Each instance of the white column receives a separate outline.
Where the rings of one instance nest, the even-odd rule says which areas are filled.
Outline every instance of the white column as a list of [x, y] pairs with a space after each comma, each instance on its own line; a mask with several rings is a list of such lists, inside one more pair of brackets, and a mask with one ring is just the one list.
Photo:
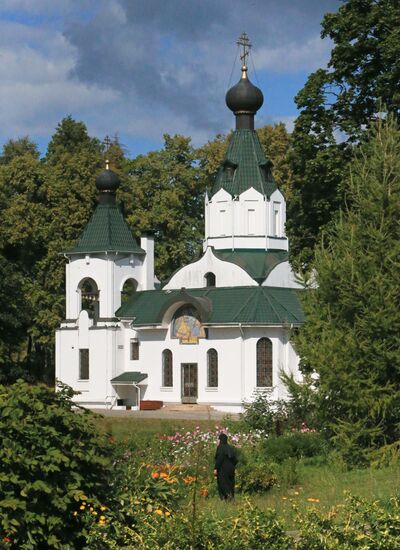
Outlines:
[[141, 238], [141, 247], [146, 253], [143, 263], [142, 272], [141, 290], [149, 290], [154, 289], [154, 236], [150, 234], [144, 234]]

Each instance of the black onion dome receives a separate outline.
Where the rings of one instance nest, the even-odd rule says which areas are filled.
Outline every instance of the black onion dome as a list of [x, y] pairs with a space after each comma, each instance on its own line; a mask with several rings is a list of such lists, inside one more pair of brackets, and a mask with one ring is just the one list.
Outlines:
[[114, 192], [118, 189], [120, 184], [120, 180], [117, 174], [109, 169], [105, 169], [96, 179], [96, 186], [99, 191], [104, 192]]
[[238, 83], [228, 90], [226, 97], [226, 103], [229, 109], [233, 111], [236, 114], [240, 113], [251, 114], [255, 114], [261, 107], [264, 100], [263, 95], [260, 89], [251, 83], [247, 76], [247, 67], [242, 67], [242, 77]]

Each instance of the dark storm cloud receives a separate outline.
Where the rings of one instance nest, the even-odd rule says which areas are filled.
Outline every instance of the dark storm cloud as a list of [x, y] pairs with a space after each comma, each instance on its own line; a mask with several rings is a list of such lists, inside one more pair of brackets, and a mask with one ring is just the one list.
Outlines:
[[[289, 71], [294, 69], [289, 59], [291, 51], [319, 33], [319, 24], [325, 12], [338, 10], [339, 0], [115, 0], [102, 4], [95, 17], [84, 23], [70, 23], [65, 29], [65, 37], [76, 49], [76, 65], [71, 73], [82, 82], [113, 89], [121, 93], [131, 105], [134, 112], [143, 109], [152, 109], [156, 115], [162, 112], [186, 121], [190, 126], [217, 131], [227, 111], [221, 107], [235, 54], [235, 40], [245, 29], [256, 48], [268, 54], [268, 49], [283, 52], [288, 45], [287, 56], [278, 54], [275, 67], [269, 64], [268, 70], [284, 71], [286, 62]], [[310, 48], [306, 62], [314, 70], [313, 59], [316, 54]], [[237, 80], [239, 73], [237, 69], [233, 80]]]

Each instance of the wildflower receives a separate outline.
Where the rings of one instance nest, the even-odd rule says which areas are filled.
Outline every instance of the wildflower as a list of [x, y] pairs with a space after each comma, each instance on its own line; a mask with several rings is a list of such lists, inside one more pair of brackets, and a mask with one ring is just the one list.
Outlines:
[[288, 497], [284, 496], [283, 495], [282, 500], [287, 500], [287, 498]]
[[172, 514], [168, 511], [166, 511], [165, 514], [166, 517], [168, 517]]
[[156, 511], [155, 509], [155, 513], [161, 516], [163, 515], [163, 511], [161, 509], [157, 509]]
[[75, 510], [73, 513], [73, 516], [77, 516], [78, 514], [77, 510], [76, 512]]
[[82, 504], [79, 509], [82, 510], [86, 509], [85, 508], [84, 504], [83, 506]]
[[106, 507], [105, 506], [101, 506], [100, 509], [101, 511], [105, 511], [106, 509]]
[[321, 501], [317, 498], [310, 498], [312, 497], [306, 499], [308, 500], [306, 501], [310, 502], [314, 502], [317, 503]]
[[295, 496], [296, 494], [296, 496], [300, 494], [299, 491], [295, 491], [294, 494]]
[[3, 542], [7, 543], [11, 543], [12, 541], [9, 537], [5, 536], [7, 537], [3, 537]]
[[106, 517], [102, 515], [101, 515], [99, 519], [101, 521], [105, 521], [106, 519]]
[[159, 475], [160, 478], [167, 478], [168, 476], [169, 475], [165, 472], [161, 472]]
[[152, 474], [152, 478], [154, 479], [158, 479], [159, 477], [159, 473], [157, 472], [153, 472]]

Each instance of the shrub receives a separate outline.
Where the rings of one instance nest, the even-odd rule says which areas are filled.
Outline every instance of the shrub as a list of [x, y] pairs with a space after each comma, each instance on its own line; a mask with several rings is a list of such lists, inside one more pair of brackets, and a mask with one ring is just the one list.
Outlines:
[[297, 432], [279, 437], [272, 437], [265, 440], [264, 447], [267, 459], [279, 463], [290, 457], [298, 458], [307, 458], [321, 455], [326, 456], [329, 449], [327, 441], [321, 434], [314, 432], [303, 433]]
[[299, 517], [298, 521], [300, 529], [296, 546], [300, 550], [308, 550], [312, 548], [325, 548], [333, 550], [352, 549], [398, 549], [400, 537], [400, 504], [398, 499], [392, 498], [390, 509], [386, 509], [377, 502], [367, 502], [366, 500], [354, 497], [348, 497], [345, 505], [341, 508], [332, 509], [327, 513], [311, 510], [306, 516]]
[[269, 392], [257, 392], [252, 401], [244, 404], [243, 420], [248, 427], [253, 430], [260, 430], [268, 434], [281, 435], [287, 423], [287, 404], [283, 401], [271, 401]]
[[241, 464], [237, 470], [236, 481], [236, 488], [238, 492], [246, 494], [262, 493], [270, 489], [277, 481], [276, 473], [271, 464], [267, 464], [263, 462], [252, 462], [254, 461]]
[[76, 412], [72, 401], [73, 391], [65, 386], [57, 393], [43, 385], [31, 386], [21, 380], [9, 387], [0, 386], [0, 519], [1, 537], [10, 540], [9, 547], [24, 550], [43, 548], [62, 549], [70, 547], [76, 549], [82, 548], [85, 528], [82, 509], [100, 506], [107, 493], [110, 471], [109, 447], [103, 434], [98, 431], [93, 421], [93, 415], [87, 411]]

